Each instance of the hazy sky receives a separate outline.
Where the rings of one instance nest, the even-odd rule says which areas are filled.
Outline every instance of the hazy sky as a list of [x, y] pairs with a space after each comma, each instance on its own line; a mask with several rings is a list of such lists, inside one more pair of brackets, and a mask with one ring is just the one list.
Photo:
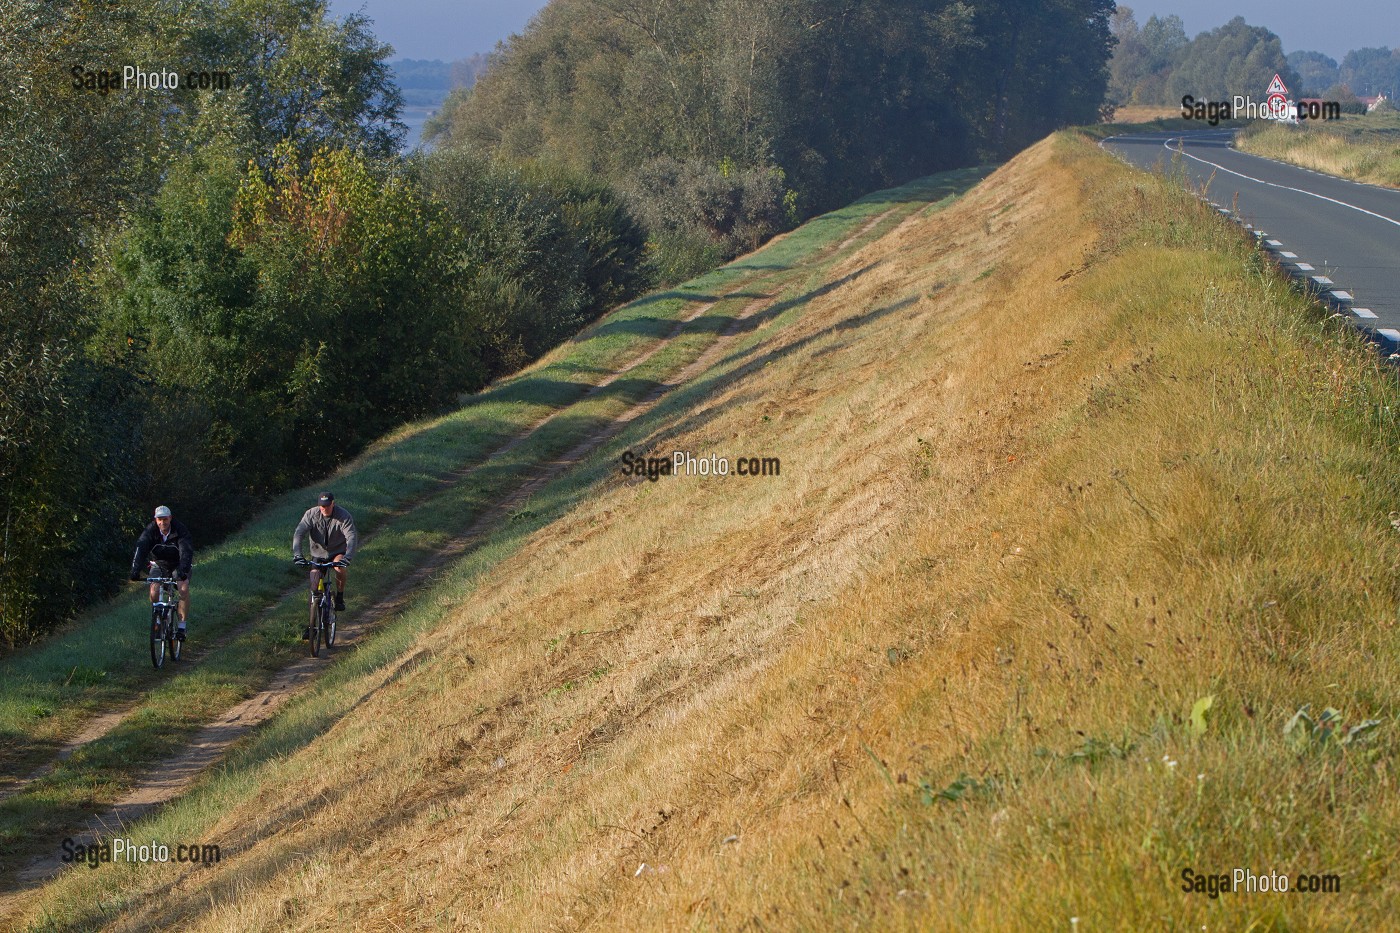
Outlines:
[[1312, 0], [1136, 0], [1120, 0], [1121, 5], [1132, 8], [1140, 25], [1152, 14], [1160, 16], [1175, 14], [1181, 16], [1188, 38], [1219, 26], [1235, 16], [1243, 16], [1249, 24], [1268, 28], [1280, 37], [1285, 52], [1304, 50], [1320, 51], [1339, 61], [1349, 50], [1375, 46], [1400, 47], [1400, 8], [1394, 0], [1339, 0], [1327, 4]]
[[541, 0], [386, 0], [329, 0], [330, 9], [337, 17], [360, 11], [374, 21], [373, 31], [377, 36], [395, 47], [395, 58], [439, 59], [449, 61], [492, 50], [497, 42], [522, 29], [537, 10], [546, 4]]
[[[1266, 26], [1281, 37], [1285, 51], [1317, 50], [1339, 60], [1349, 49], [1373, 46], [1400, 46], [1400, 11], [1395, 0], [1341, 0], [1331, 3], [1303, 0], [1127, 0], [1141, 24], [1151, 15], [1181, 15], [1188, 37], [1221, 25], [1238, 14], [1252, 25]], [[450, 60], [493, 49], [496, 42], [523, 28], [533, 14], [545, 4], [537, 0], [330, 0], [331, 11], [338, 16], [360, 11], [372, 18], [376, 35], [395, 46], [395, 57]]]

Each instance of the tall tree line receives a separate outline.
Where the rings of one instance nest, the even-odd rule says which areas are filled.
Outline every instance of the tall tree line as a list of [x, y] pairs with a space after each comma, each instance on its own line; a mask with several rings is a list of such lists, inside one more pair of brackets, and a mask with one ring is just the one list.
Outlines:
[[1109, 0], [730, 0], [555, 0], [501, 49], [472, 89], [456, 92], [434, 129], [439, 146], [512, 159], [539, 159], [561, 163], [616, 185], [647, 223], [667, 273], [676, 276], [753, 244], [797, 219], [877, 188], [944, 168], [1004, 157], [1062, 124], [1096, 120], [1103, 99], [1111, 44]]
[[1131, 8], [1120, 6], [1113, 19], [1113, 31], [1118, 41], [1111, 64], [1110, 103], [1116, 106], [1128, 104], [1178, 104], [1185, 94], [1201, 100], [1222, 100], [1244, 93], [1261, 100], [1274, 74], [1279, 74], [1291, 89], [1297, 86], [1299, 78], [1284, 54], [1280, 39], [1266, 28], [1249, 25], [1242, 17], [1235, 17], [1221, 26], [1188, 40], [1179, 16], [1151, 17], [1140, 28]]
[[1186, 93], [1202, 100], [1222, 100], [1240, 94], [1262, 99], [1273, 74], [1279, 74], [1295, 96], [1354, 102], [1355, 95], [1400, 94], [1400, 49], [1381, 47], [1351, 50], [1341, 63], [1316, 51], [1296, 51], [1285, 55], [1279, 38], [1266, 28], [1249, 25], [1241, 16], [1188, 40], [1180, 16], [1150, 17], [1140, 26], [1132, 8], [1120, 5], [1110, 18], [1116, 44], [1110, 64], [1109, 104], [1116, 106], [1133, 104], [1176, 105]]
[[1400, 48], [1371, 47], [1348, 51], [1340, 63], [1320, 52], [1304, 51], [1289, 53], [1288, 60], [1299, 74], [1302, 95], [1338, 99], [1359, 95], [1370, 96], [1384, 95], [1392, 99], [1400, 97]]

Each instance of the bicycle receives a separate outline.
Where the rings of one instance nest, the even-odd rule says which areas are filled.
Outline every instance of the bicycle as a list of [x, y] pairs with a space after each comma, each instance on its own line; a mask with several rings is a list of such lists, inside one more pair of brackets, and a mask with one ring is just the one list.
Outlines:
[[162, 667], [168, 650], [171, 660], [179, 661], [183, 642], [177, 635], [177, 608], [179, 600], [178, 581], [172, 576], [149, 576], [146, 582], [159, 585], [157, 600], [152, 603], [151, 657], [154, 668], [158, 670]]
[[310, 656], [319, 657], [322, 640], [328, 649], [334, 646], [336, 634], [336, 620], [334, 604], [334, 594], [327, 581], [333, 577], [331, 570], [349, 565], [341, 561], [320, 561], [301, 559], [293, 562], [298, 565], [322, 572], [310, 600], [309, 638]]

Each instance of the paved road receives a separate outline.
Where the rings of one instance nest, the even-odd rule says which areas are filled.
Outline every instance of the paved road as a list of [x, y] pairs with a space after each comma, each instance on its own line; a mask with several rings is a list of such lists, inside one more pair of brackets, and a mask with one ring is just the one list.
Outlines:
[[1392, 353], [1400, 340], [1400, 191], [1356, 183], [1240, 152], [1231, 148], [1232, 129], [1189, 133], [1146, 133], [1112, 137], [1103, 144], [1144, 169], [1161, 164], [1171, 170], [1174, 153], [1181, 148], [1180, 166], [1196, 184], [1205, 184], [1208, 199], [1225, 209], [1238, 205], [1239, 221], [1266, 233], [1264, 241], [1298, 277], [1324, 276], [1333, 282], [1326, 290], [1352, 295], [1352, 302], [1339, 301], [1362, 328], [1377, 334]]

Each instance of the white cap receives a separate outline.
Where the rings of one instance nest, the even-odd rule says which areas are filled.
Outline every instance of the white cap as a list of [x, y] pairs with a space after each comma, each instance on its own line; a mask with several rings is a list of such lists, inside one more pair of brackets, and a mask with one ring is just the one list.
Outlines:
[[166, 506], [162, 505], [155, 508], [154, 517], [158, 519], [161, 518], [171, 518], [171, 510]]

